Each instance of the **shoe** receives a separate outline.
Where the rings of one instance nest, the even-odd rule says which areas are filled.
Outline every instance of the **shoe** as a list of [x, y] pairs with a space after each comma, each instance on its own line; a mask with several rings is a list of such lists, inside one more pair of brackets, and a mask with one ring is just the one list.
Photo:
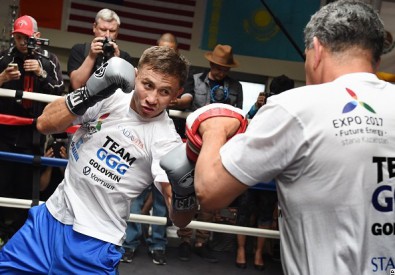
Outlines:
[[241, 263], [235, 262], [236, 267], [242, 269], [246, 269], [247, 267], [247, 263]]
[[166, 262], [166, 258], [165, 251], [163, 250], [153, 250], [149, 252], [149, 254], [152, 258], [153, 262], [154, 263], [158, 265], [164, 265], [168, 262]]
[[191, 245], [187, 242], [183, 242], [179, 245], [178, 250], [178, 258], [182, 261], [188, 261], [190, 260], [191, 252]]
[[129, 248], [125, 248], [125, 252], [122, 257], [121, 260], [121, 262], [130, 263], [133, 261], [135, 255], [135, 251], [134, 250]]
[[195, 246], [194, 250], [196, 254], [203, 258], [205, 260], [211, 263], [217, 263], [218, 261], [218, 260], [208, 249], [206, 245], [202, 245], [204, 246], [198, 247]]

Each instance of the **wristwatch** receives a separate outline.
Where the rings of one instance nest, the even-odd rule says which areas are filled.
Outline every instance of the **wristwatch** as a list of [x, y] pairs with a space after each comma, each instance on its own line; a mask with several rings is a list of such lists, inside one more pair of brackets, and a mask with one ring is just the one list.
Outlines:
[[47, 76], [47, 72], [43, 69], [42, 69], [39, 76], [41, 78], [46, 78]]

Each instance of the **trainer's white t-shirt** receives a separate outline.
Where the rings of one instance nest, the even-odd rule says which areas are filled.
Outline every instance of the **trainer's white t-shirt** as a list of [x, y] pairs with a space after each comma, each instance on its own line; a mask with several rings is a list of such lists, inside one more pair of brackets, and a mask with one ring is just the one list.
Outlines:
[[221, 148], [221, 156], [223, 164], [230, 173], [245, 184], [251, 186], [259, 182], [268, 182], [275, 177], [279, 197], [282, 264], [285, 274], [321, 275], [346, 274], [389, 274], [391, 268], [395, 268], [395, 103], [395, 86], [380, 80], [374, 74], [356, 73], [343, 76], [330, 83], [300, 87], [269, 98], [267, 105], [261, 108], [249, 124], [246, 133], [235, 136]]
[[65, 224], [73, 225], [73, 229], [78, 232], [98, 239], [118, 245], [122, 245], [125, 236], [126, 222], [129, 216], [131, 199], [135, 198], [148, 186], [153, 182], [160, 188], [159, 182], [169, 182], [165, 172], [158, 163], [161, 157], [182, 142], [176, 131], [172, 121], [165, 112], [152, 119], [143, 118], [130, 108], [129, 104], [133, 93], [125, 94], [119, 89], [113, 96], [100, 102], [88, 110], [86, 114], [78, 119], [77, 123], [82, 123], [81, 127], [73, 136], [69, 149], [69, 160], [63, 181], [46, 203], [49, 211], [56, 219]]

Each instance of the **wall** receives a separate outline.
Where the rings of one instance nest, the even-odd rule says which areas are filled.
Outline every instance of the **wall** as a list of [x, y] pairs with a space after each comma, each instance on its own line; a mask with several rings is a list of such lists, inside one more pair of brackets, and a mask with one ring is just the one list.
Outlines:
[[[232, 70], [239, 72], [250, 73], [265, 76], [274, 76], [282, 74], [286, 74], [292, 78], [300, 81], [304, 81], [304, 71], [303, 63], [297, 62], [289, 62], [252, 57], [235, 55], [235, 58], [241, 63], [240, 67]], [[39, 27], [42, 37], [50, 39], [50, 50], [57, 54], [60, 60], [63, 70], [67, 69], [68, 50], [76, 43], [87, 42], [91, 41], [93, 36], [66, 32], [52, 29], [40, 28], [40, 22], [38, 22]], [[204, 17], [205, 4], [206, 0], [199, 0], [197, 3], [197, 11], [194, 20], [194, 26], [192, 40], [192, 46], [191, 51], [181, 51], [191, 62], [193, 65], [207, 67], [209, 62], [203, 56], [205, 52], [199, 49], [201, 28]], [[144, 50], [148, 45], [127, 42], [118, 40], [121, 49], [128, 51], [134, 57], [139, 57]], [[3, 21], [0, 21], [1, 26], [5, 23], [8, 16], [9, 6], [14, 0], [1, 0], [0, 7], [0, 17]], [[93, 24], [94, 18], [91, 19]]]
[[[289, 62], [285, 61], [236, 55], [235, 57], [240, 63], [240, 67], [233, 69], [232, 71], [271, 77], [283, 74], [287, 75], [296, 81], [297, 86], [304, 84], [305, 77], [304, 70], [304, 66], [302, 62]], [[69, 49], [76, 43], [90, 42], [93, 36], [73, 33], [51, 29], [40, 28], [43, 38], [50, 38], [50, 50], [57, 54], [61, 63], [62, 69], [66, 72]], [[180, 51], [196, 66], [208, 67], [208, 62], [203, 56], [205, 52], [199, 49], [201, 29], [203, 26], [204, 13], [206, 0], [199, 0], [197, 3], [197, 11], [194, 20], [194, 26], [192, 40], [192, 47], [190, 51]], [[383, 1], [381, 9], [383, 18], [387, 28], [391, 33], [395, 33], [395, 3], [392, 1]], [[147, 45], [122, 41], [117, 41], [121, 48], [127, 51], [134, 57], [139, 57], [142, 52], [149, 46]], [[0, 27], [7, 23], [9, 16], [9, 5], [19, 1], [11, 0], [1, 0], [0, 7]], [[394, 61], [395, 50], [383, 57], [382, 68], [385, 71], [389, 71], [395, 74]], [[93, 24], [94, 18], [91, 19]]]

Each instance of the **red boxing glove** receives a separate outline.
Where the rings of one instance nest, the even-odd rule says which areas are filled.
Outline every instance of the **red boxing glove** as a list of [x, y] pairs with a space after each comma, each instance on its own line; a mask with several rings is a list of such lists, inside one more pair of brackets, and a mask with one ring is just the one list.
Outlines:
[[241, 109], [235, 107], [227, 104], [221, 103], [213, 103], [198, 109], [189, 115], [186, 120], [186, 134], [187, 138], [186, 145], [186, 150], [187, 156], [191, 161], [196, 162], [202, 145], [202, 140], [200, 135], [198, 131], [201, 121], [202, 122], [209, 118], [216, 117], [230, 117], [238, 119], [240, 122], [240, 126], [234, 135], [245, 132], [248, 122]]

